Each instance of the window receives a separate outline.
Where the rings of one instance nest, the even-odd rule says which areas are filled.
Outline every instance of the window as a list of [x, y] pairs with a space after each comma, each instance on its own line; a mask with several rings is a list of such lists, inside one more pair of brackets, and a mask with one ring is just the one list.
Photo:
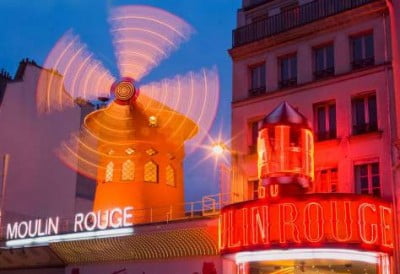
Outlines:
[[250, 83], [250, 88], [249, 93], [251, 96], [255, 96], [266, 92], [266, 80], [265, 63], [263, 63], [256, 66], [254, 66], [250, 67], [250, 78], [251, 76]]
[[355, 176], [355, 180], [356, 192], [359, 194], [370, 194], [376, 196], [381, 196], [380, 184], [379, 167], [379, 163], [375, 162], [376, 163], [371, 163], [365, 164], [355, 165], [354, 170]]
[[114, 163], [113, 162], [109, 162], [106, 166], [105, 177], [105, 182], [112, 182], [113, 178]]
[[170, 165], [169, 164], [166, 168], [166, 184], [170, 186], [176, 186], [175, 177], [175, 172], [174, 168]]
[[356, 135], [376, 131], [378, 130], [377, 119], [377, 109], [376, 94], [369, 94], [362, 96], [356, 97], [352, 99], [352, 110], [353, 134]]
[[297, 55], [295, 54], [283, 57], [279, 59], [280, 69], [280, 88], [282, 88], [292, 86], [297, 84]]
[[330, 168], [328, 169], [323, 169], [316, 172], [316, 188], [315, 186], [316, 192], [337, 192], [338, 190], [338, 169], [336, 168]]
[[144, 166], [144, 181], [147, 182], [157, 183], [158, 181], [158, 166], [156, 163], [152, 161], [148, 161]]
[[134, 180], [134, 175], [135, 169], [134, 164], [132, 160], [129, 159], [123, 163], [122, 168], [122, 173], [121, 177], [122, 181], [130, 181]]
[[252, 181], [248, 181], [248, 199], [250, 200], [254, 199], [258, 199], [258, 187], [259, 183], [258, 180], [250, 180]]
[[325, 46], [316, 48], [314, 50], [314, 75], [315, 79], [320, 79], [331, 76], [334, 74], [334, 51], [333, 44], [330, 44]]
[[258, 135], [260, 120], [256, 120], [258, 121], [254, 121], [249, 124], [249, 147], [250, 153], [252, 153], [256, 152], [257, 146]]
[[316, 134], [317, 140], [320, 141], [336, 138], [336, 107], [334, 102], [327, 102], [319, 104], [314, 106], [314, 111]]
[[352, 60], [352, 68], [357, 69], [374, 65], [374, 49], [373, 32], [365, 34], [356, 36], [351, 38]]

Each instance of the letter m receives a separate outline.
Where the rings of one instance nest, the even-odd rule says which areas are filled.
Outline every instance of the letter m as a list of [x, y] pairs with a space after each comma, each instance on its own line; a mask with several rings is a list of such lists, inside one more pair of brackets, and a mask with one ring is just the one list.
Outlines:
[[18, 224], [16, 221], [13, 225], [12, 227], [11, 224], [7, 224], [6, 237], [7, 240], [11, 240], [12, 239], [17, 238], [18, 228]]

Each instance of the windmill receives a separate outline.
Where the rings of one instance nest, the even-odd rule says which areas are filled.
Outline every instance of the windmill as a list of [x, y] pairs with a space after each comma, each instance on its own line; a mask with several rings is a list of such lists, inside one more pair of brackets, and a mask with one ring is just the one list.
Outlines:
[[122, 6], [111, 9], [109, 19], [119, 74], [118, 80], [101, 64], [80, 40], [79, 36], [70, 31], [63, 35], [50, 52], [44, 66], [50, 70], [45, 70], [40, 77], [37, 90], [37, 106], [40, 113], [49, 113], [74, 106], [76, 102], [112, 99], [105, 108], [89, 113], [85, 118], [80, 132], [74, 133], [61, 145], [57, 155], [67, 165], [97, 182], [94, 210], [106, 210], [117, 207], [131, 206], [143, 208], [169, 204], [183, 203], [183, 161], [185, 153], [184, 143], [188, 140], [190, 147], [196, 147], [206, 135], [212, 123], [216, 113], [219, 95], [219, 80], [216, 68], [204, 69], [156, 82], [139, 86], [141, 79], [157, 66], [183, 43], [188, 40], [193, 31], [192, 27], [179, 17], [160, 9], [147, 6]]

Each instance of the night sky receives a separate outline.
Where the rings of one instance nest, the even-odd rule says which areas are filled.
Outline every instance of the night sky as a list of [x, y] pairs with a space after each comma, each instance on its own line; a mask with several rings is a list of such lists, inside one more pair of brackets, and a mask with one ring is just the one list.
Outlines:
[[[143, 83], [155, 81], [205, 67], [217, 66], [221, 82], [219, 110], [210, 134], [214, 139], [221, 132], [224, 139], [228, 139], [230, 134], [231, 72], [231, 62], [227, 51], [231, 46], [232, 30], [235, 26], [236, 12], [240, 5], [242, 0], [151, 0], [111, 1], [89, 0], [1, 0], [0, 5], [1, 34], [0, 45], [0, 68], [4, 68], [13, 75], [21, 59], [27, 57], [35, 60], [39, 65], [44, 63], [45, 58], [56, 42], [67, 30], [72, 29], [104, 65], [116, 76], [118, 75], [107, 18], [111, 6], [142, 4], [162, 8], [182, 18], [194, 27], [195, 31], [194, 35], [157, 68], [141, 81]], [[218, 193], [218, 184], [216, 163], [212, 158], [197, 164], [210, 152], [203, 150], [199, 150], [188, 156], [185, 163], [185, 196], [187, 201], [201, 200], [202, 195]]]

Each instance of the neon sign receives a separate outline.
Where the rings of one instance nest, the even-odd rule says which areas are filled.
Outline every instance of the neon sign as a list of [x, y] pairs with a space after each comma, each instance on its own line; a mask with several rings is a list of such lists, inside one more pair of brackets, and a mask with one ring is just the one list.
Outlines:
[[[124, 208], [116, 208], [109, 210], [90, 212], [86, 214], [80, 213], [76, 213], [74, 220], [74, 232], [81, 232], [99, 230], [103, 230], [109, 228], [118, 228], [132, 226], [133, 224], [133, 207], [126, 207]], [[59, 234], [59, 217], [54, 218], [40, 219], [26, 221], [16, 222], [12, 224], [7, 224], [6, 231], [6, 240], [31, 238], [55, 235]]]
[[352, 194], [323, 194], [319, 193], [286, 198], [277, 200], [256, 200], [230, 205], [223, 208], [220, 218], [220, 248], [222, 253], [229, 253], [247, 250], [264, 250], [269, 248], [312, 247], [330, 246], [335, 247], [353, 246], [365, 250], [381, 250], [390, 253], [393, 249], [393, 222], [392, 209], [389, 203], [372, 197]]

